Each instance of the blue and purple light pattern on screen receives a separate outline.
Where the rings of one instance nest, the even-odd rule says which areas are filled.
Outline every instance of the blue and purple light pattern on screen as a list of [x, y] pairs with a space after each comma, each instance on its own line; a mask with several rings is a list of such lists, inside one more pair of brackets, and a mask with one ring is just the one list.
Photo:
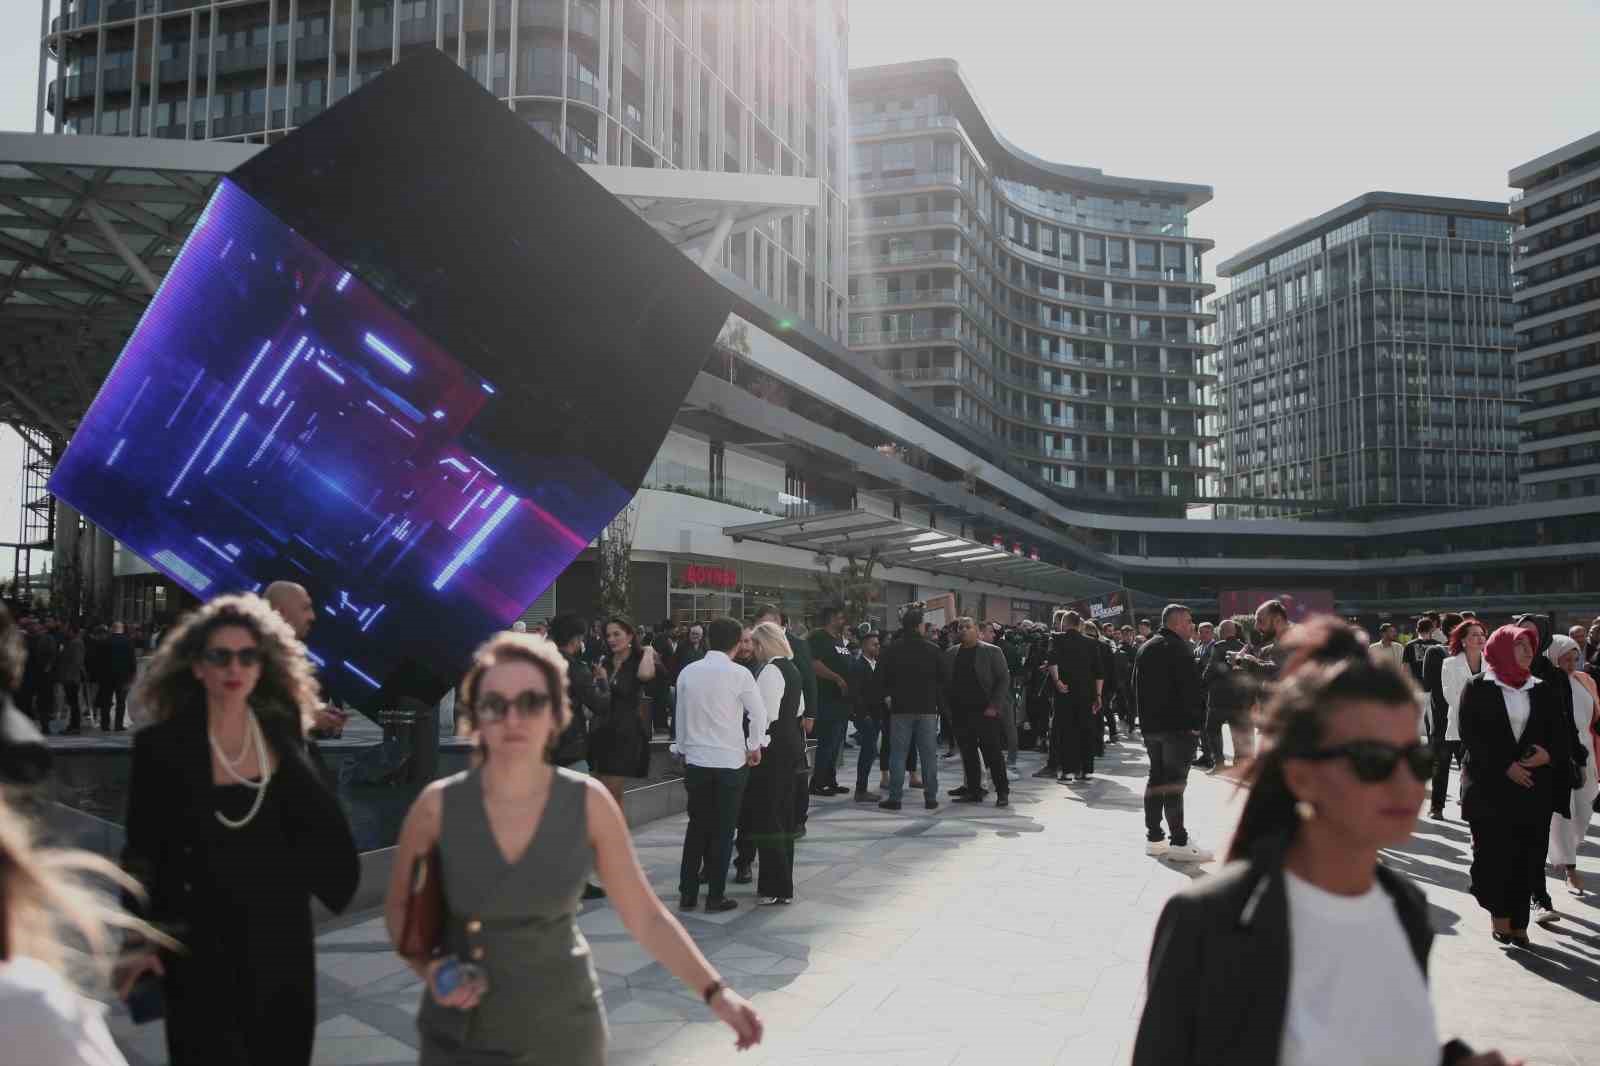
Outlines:
[[461, 670], [475, 642], [507, 624], [544, 591], [630, 497], [580, 456], [487, 451], [472, 432], [474, 423], [502, 391], [452, 358], [362, 283], [229, 182], [223, 181], [55, 470], [50, 488], [157, 568], [201, 598], [287, 579], [305, 583], [320, 606], [308, 643], [329, 693], [363, 704], [405, 658], [418, 658], [449, 680]]

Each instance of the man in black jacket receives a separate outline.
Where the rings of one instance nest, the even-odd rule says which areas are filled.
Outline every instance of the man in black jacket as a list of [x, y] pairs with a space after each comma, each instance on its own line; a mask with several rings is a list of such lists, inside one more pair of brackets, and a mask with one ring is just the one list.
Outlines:
[[1081, 615], [1069, 609], [1058, 620], [1059, 631], [1052, 641], [1048, 672], [1056, 694], [1051, 736], [1052, 760], [1058, 767], [1058, 781], [1064, 783], [1071, 778], [1081, 782], [1088, 781], [1093, 770], [1096, 735], [1100, 728], [1098, 714], [1104, 681], [1104, 671], [1098, 644], [1080, 632]]
[[1249, 718], [1255, 690], [1246, 673], [1236, 671], [1232, 656], [1246, 648], [1239, 634], [1239, 625], [1232, 619], [1223, 619], [1217, 627], [1220, 637], [1212, 645], [1201, 667], [1201, 685], [1207, 705], [1206, 736], [1208, 740], [1209, 764], [1201, 768], [1211, 771], [1222, 769], [1226, 764], [1222, 739], [1222, 726], [1229, 726], [1236, 763], [1254, 755], [1253, 729]]
[[878, 804], [883, 809], [900, 810], [907, 753], [914, 742], [919, 749], [926, 810], [939, 807], [937, 733], [946, 678], [940, 649], [922, 634], [923, 614], [921, 607], [908, 607], [901, 616], [901, 633], [883, 652], [879, 669], [884, 695], [889, 703], [891, 736], [889, 796]]
[[[1209, 862], [1213, 854], [1190, 843], [1184, 825], [1184, 792], [1197, 735], [1204, 722], [1200, 685], [1189, 641], [1194, 623], [1189, 608], [1173, 603], [1163, 610], [1161, 629], [1140, 648], [1135, 662], [1133, 682], [1150, 765], [1144, 801], [1147, 830], [1147, 854], [1179, 862]], [[1170, 834], [1170, 842], [1162, 831], [1163, 814]]]
[[[1442, 667], [1450, 652], [1447, 644], [1436, 642], [1423, 653], [1423, 686], [1429, 698], [1428, 734], [1436, 755], [1436, 766], [1431, 792], [1430, 815], [1433, 820], [1444, 820], [1444, 810], [1450, 766], [1453, 759], [1461, 758], [1459, 743], [1452, 748], [1446, 740], [1448, 717], [1448, 703], [1442, 686]], [[1459, 614], [1448, 613], [1443, 616], [1442, 629], [1447, 641], [1463, 620]]]
[[[551, 760], [557, 766], [569, 768], [587, 759], [589, 721], [592, 717], [608, 715], [610, 710], [610, 692], [604, 666], [597, 663], [593, 670], [583, 658], [586, 622], [576, 613], [559, 614], [549, 622], [548, 637], [557, 646], [567, 663], [571, 722], [559, 737]], [[585, 885], [584, 900], [603, 898], [606, 892], [593, 882]]]

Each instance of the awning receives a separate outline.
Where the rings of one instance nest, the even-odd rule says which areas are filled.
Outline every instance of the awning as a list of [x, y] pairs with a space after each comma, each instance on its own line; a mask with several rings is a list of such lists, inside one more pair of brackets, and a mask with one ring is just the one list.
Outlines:
[[1020, 593], [1072, 599], [1116, 589], [1117, 585], [1054, 564], [1035, 560], [952, 534], [858, 509], [723, 528], [723, 533], [735, 541], [748, 540], [830, 556], [876, 557], [879, 566], [916, 568], [930, 573], [1016, 588]]
[[261, 148], [254, 146], [141, 138], [0, 133], [0, 419], [35, 426], [62, 441], [69, 437], [204, 206], [217, 179]]

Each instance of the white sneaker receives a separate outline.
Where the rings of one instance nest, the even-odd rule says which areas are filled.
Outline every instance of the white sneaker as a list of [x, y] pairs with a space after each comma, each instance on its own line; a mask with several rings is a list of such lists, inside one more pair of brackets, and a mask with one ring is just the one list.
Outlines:
[[1145, 852], [1147, 856], [1160, 857], [1167, 855], [1169, 848], [1168, 841], [1163, 840], [1159, 841], [1146, 841]]
[[1560, 913], [1550, 908], [1545, 907], [1542, 903], [1535, 902], [1530, 905], [1530, 915], [1535, 923], [1545, 927], [1553, 925], [1561, 920]]
[[1164, 855], [1169, 861], [1187, 863], [1205, 863], [1213, 861], [1214, 857], [1213, 853], [1190, 843], [1182, 846], [1168, 845]]

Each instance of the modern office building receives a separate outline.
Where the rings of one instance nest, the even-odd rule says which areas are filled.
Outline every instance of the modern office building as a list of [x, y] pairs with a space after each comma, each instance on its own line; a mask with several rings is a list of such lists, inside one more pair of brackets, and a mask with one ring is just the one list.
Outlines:
[[1219, 265], [1218, 274], [1233, 281], [1228, 295], [1215, 301], [1222, 495], [1242, 502], [1223, 506], [1221, 513], [1262, 513], [1247, 501], [1265, 499], [1297, 501], [1272, 508], [1280, 514], [1332, 511], [1371, 516], [1407, 509], [1466, 508], [1505, 504], [1516, 500], [1518, 423], [1508, 224], [1503, 204], [1373, 191], [1247, 248]]
[[1520, 312], [1518, 360], [1524, 400], [1521, 482], [1527, 500], [1546, 500], [1595, 495], [1600, 489], [1600, 135], [1599, 131], [1514, 168], [1508, 173], [1508, 184], [1518, 190], [1509, 206], [1513, 230], [1513, 298]]
[[1205, 389], [1202, 297], [1214, 288], [1203, 280], [1200, 257], [1214, 242], [1190, 234], [1187, 215], [1212, 197], [1208, 186], [1110, 176], [1092, 168], [1049, 162], [1019, 149], [1002, 137], [954, 60], [935, 60], [853, 70], [850, 77], [851, 153], [850, 344], [866, 364], [926, 395], [937, 409], [983, 435], [993, 449], [1033, 475], [1084, 498], [1102, 495], [1190, 500], [1204, 494]]
[[815, 178], [821, 187], [816, 205], [779, 213], [731, 234], [719, 251], [723, 266], [830, 335], [842, 336], [845, 303], [847, 0], [349, 0], [42, 0], [48, 27], [39, 67], [42, 131], [187, 140], [275, 141], [418, 48], [440, 48], [576, 161], [603, 165]]

